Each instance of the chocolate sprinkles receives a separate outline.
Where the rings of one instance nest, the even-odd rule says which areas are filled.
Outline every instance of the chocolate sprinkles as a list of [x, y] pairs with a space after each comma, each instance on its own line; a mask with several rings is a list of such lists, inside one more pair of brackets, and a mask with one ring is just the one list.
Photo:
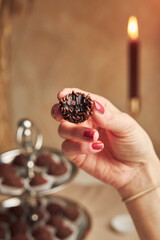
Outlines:
[[76, 92], [72, 91], [72, 93], [68, 94], [62, 98], [61, 98], [59, 102], [60, 110], [62, 114], [64, 119], [70, 122], [75, 123], [80, 123], [86, 121], [92, 114], [93, 102], [90, 97], [89, 95], [85, 95], [84, 93]]

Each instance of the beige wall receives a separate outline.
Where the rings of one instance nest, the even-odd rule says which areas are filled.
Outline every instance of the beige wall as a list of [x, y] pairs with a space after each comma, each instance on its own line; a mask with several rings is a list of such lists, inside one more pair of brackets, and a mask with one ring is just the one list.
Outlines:
[[44, 141], [45, 145], [53, 146], [60, 149], [61, 140], [57, 133], [58, 124], [50, 116], [50, 109], [55, 102], [58, 91], [65, 87], [77, 87], [102, 95], [110, 100], [123, 111], [127, 111], [127, 83], [128, 79], [127, 64], [127, 33], [126, 35], [127, 22], [130, 15], [134, 14], [138, 17], [141, 46], [140, 70], [141, 86], [142, 108], [138, 121], [147, 131], [150, 135], [154, 143], [156, 150], [160, 156], [160, 108], [159, 106], [160, 100], [160, 19], [159, 15], [160, 9], [160, 0], [145, 0], [141, 1], [135, 0], [71, 0], [35, 0], [30, 14], [20, 13], [14, 24], [11, 45], [12, 49], [11, 54], [11, 101], [12, 107], [11, 111], [12, 127], [12, 135], [15, 136], [16, 124], [19, 119], [25, 117], [32, 119], [40, 128], [44, 136]]

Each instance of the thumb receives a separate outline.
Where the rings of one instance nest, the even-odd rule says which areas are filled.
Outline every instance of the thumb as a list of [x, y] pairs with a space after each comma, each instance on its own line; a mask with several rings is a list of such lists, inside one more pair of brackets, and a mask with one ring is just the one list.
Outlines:
[[109, 130], [116, 135], [119, 136], [125, 135], [129, 131], [135, 126], [135, 120], [128, 115], [128, 114], [118, 111], [112, 111], [111, 109], [107, 108], [107, 104], [104, 104], [104, 106], [100, 103], [96, 101], [94, 101], [93, 107], [93, 111], [92, 118], [96, 125], [107, 130]]

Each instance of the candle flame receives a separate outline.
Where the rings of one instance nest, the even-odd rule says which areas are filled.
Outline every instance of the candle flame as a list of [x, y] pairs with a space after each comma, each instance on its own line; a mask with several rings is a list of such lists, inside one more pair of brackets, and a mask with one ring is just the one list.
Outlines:
[[138, 25], [137, 18], [135, 16], [131, 16], [129, 19], [128, 24], [128, 34], [131, 39], [134, 40], [138, 39]]

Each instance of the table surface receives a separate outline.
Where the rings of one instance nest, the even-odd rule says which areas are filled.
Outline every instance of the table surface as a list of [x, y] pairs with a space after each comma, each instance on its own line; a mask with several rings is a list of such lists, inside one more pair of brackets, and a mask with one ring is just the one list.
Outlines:
[[[110, 223], [111, 219], [115, 216], [119, 214], [124, 214], [128, 212], [125, 206], [122, 202], [117, 192], [111, 187], [107, 185], [103, 184], [95, 184], [85, 185], [74, 183], [72, 183], [56, 194], [55, 195], [67, 198], [80, 204], [87, 210], [90, 215], [92, 224], [90, 231], [85, 240], [98, 240], [96, 239], [103, 240], [139, 240], [138, 236], [136, 231], [129, 233], [120, 233], [116, 232], [111, 228]], [[0, 196], [0, 201], [5, 197]]]

